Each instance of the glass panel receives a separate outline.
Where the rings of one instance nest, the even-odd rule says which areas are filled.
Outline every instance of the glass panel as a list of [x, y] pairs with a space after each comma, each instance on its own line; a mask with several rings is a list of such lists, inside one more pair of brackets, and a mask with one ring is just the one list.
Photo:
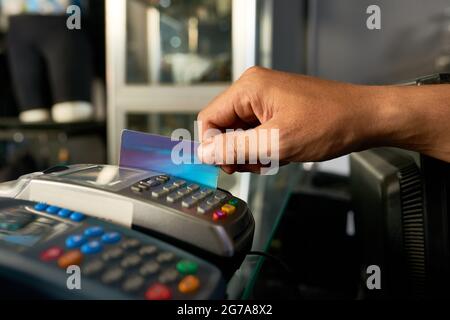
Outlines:
[[170, 136], [175, 129], [183, 128], [189, 130], [193, 140], [194, 138], [194, 122], [197, 118], [197, 114], [192, 113], [176, 113], [164, 114], [154, 113], [150, 114], [138, 113], [127, 113], [126, 127], [127, 129], [161, 135]]
[[127, 24], [126, 83], [131, 84], [190, 84], [210, 82], [231, 82], [231, 0], [127, 0]]
[[[264, 176], [252, 174], [251, 178], [248, 203], [255, 219], [255, 233], [252, 247], [252, 251], [267, 251], [274, 236], [284, 212], [289, 199], [302, 174], [302, 167], [297, 163], [293, 163], [286, 166], [281, 167], [277, 175], [269, 176]], [[243, 263], [230, 280], [227, 287], [228, 298], [234, 299], [249, 298], [257, 278], [264, 259], [258, 256], [249, 255], [245, 258]]]

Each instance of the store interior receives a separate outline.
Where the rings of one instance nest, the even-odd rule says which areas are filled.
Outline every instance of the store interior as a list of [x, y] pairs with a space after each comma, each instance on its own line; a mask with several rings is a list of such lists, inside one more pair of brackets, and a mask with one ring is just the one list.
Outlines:
[[[397, 84], [427, 74], [450, 71], [450, 6], [447, 0], [424, 1], [416, 0], [376, 1], [383, 9], [384, 28], [389, 29], [389, 33], [374, 32], [362, 26], [365, 21], [365, 9], [372, 1], [293, 0], [101, 0], [81, 1], [81, 29], [58, 31], [51, 27], [56, 14], [49, 9], [39, 12], [39, 22], [29, 18], [37, 12], [21, 11], [10, 1], [0, 0], [0, 173], [0, 182], [14, 180], [23, 175], [59, 165], [86, 164], [118, 164], [122, 129], [169, 136], [177, 128], [187, 128], [193, 135], [198, 112], [250, 67], [256, 65], [278, 70], [361, 84]], [[252, 211], [255, 223], [252, 252], [265, 252], [265, 256], [248, 254], [227, 283], [227, 297], [239, 299], [355, 299], [370, 296], [362, 286], [361, 275], [365, 260], [352, 189], [350, 157], [345, 157], [318, 163], [293, 163], [282, 167], [276, 176], [264, 176], [248, 173], [220, 174], [219, 187], [244, 200]], [[66, 116], [57, 112], [68, 105], [77, 105], [79, 112]], [[29, 111], [41, 110], [43, 118]], [[58, 14], [66, 19], [67, 13]]]

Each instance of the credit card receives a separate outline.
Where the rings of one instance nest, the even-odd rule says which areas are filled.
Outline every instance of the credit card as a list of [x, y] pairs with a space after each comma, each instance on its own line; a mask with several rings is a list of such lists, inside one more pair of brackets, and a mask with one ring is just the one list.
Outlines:
[[215, 166], [201, 163], [197, 156], [198, 142], [187, 140], [173, 140], [169, 137], [128, 130], [123, 130], [121, 139], [120, 166], [155, 171], [192, 181], [212, 188], [217, 188], [219, 169]]

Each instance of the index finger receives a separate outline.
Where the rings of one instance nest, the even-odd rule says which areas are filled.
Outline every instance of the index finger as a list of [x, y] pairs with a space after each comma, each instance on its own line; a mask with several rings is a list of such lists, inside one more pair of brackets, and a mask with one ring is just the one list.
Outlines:
[[258, 119], [253, 111], [252, 106], [245, 94], [240, 94], [233, 85], [210, 102], [207, 107], [200, 112], [198, 116], [199, 125], [200, 141], [203, 141], [204, 133], [209, 129], [217, 129], [223, 132], [226, 129], [236, 129], [240, 128], [245, 129], [252, 127], [259, 124]]

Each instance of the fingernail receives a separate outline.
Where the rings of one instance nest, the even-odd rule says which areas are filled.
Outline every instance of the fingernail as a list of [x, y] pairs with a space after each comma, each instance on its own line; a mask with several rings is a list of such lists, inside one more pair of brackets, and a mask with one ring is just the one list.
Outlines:
[[198, 151], [199, 157], [202, 162], [209, 164], [214, 164], [215, 160], [215, 144], [211, 142], [207, 142], [209, 143], [203, 143], [199, 146]]
[[221, 169], [226, 173], [231, 175], [232, 174], [236, 171], [234, 167], [235, 166], [221, 166]]

